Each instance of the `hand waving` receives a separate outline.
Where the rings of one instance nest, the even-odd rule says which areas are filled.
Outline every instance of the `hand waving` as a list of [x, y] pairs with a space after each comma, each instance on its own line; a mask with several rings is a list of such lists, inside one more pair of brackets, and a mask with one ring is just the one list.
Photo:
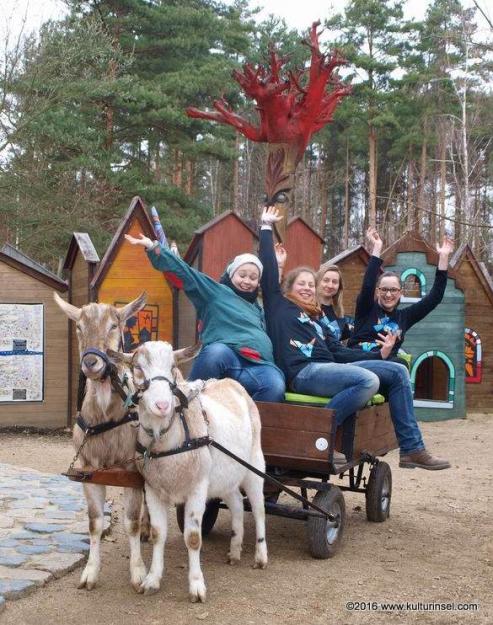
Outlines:
[[454, 240], [449, 237], [445, 234], [441, 247], [437, 242], [436, 249], [439, 254], [440, 255], [444, 255], [449, 256], [452, 252], [454, 248]]
[[390, 355], [397, 339], [396, 335], [388, 331], [386, 334], [379, 333], [378, 336], [380, 340], [376, 341], [380, 347], [380, 351], [382, 359], [387, 359]]
[[152, 240], [141, 233], [139, 235], [140, 238], [138, 239], [130, 235], [126, 234], [124, 235], [126, 240], [133, 245], [139, 245], [144, 247], [147, 249], [151, 248], [154, 244]]
[[378, 232], [375, 227], [371, 226], [367, 229], [366, 236], [367, 240], [371, 249], [372, 255], [379, 257], [383, 247], [383, 242]]
[[279, 213], [278, 209], [274, 206], [270, 206], [263, 209], [261, 217], [261, 221], [262, 225], [272, 226], [272, 224], [278, 222], [282, 220], [282, 216]]

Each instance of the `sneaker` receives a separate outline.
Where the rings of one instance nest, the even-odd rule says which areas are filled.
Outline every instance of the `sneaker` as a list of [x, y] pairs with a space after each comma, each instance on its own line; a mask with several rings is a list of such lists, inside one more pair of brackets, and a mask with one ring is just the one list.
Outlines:
[[420, 468], [430, 470], [441, 470], [450, 468], [451, 466], [447, 460], [434, 457], [430, 453], [425, 450], [421, 450], [419, 451], [407, 454], [402, 454], [400, 457], [399, 467], [404, 468]]

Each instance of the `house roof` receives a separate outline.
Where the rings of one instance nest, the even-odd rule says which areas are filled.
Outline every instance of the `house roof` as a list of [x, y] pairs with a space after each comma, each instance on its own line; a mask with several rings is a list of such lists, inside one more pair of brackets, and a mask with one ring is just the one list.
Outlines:
[[183, 257], [186, 262], [190, 264], [192, 263], [197, 253], [200, 242], [204, 233], [212, 228], [225, 219], [231, 216], [235, 218], [242, 225], [251, 232], [252, 236], [257, 240], [258, 236], [254, 230], [237, 214], [231, 210], [229, 211], [225, 211], [208, 222], [196, 230], [195, 231], [191, 242]]
[[293, 216], [288, 220], [288, 224], [287, 225], [289, 226], [294, 223], [294, 222], [299, 221], [317, 237], [323, 244], [325, 241], [321, 235], [305, 221], [302, 217], [298, 216]]
[[64, 262], [63, 267], [64, 270], [70, 270], [73, 266], [78, 250], [80, 252], [84, 260], [88, 263], [98, 263], [100, 259], [88, 233], [84, 233], [74, 232], [70, 241]]
[[4, 262], [8, 265], [16, 269], [37, 279], [51, 287], [59, 291], [64, 291], [68, 289], [68, 284], [53, 272], [48, 269], [19, 250], [6, 242], [0, 251], [0, 261]]
[[133, 219], [137, 218], [141, 226], [143, 234], [152, 239], [156, 237], [152, 222], [145, 209], [145, 205], [143, 201], [139, 196], [135, 196], [132, 200], [129, 207], [118, 228], [99, 265], [98, 269], [91, 282], [91, 289], [97, 289], [107, 273], [121, 244], [124, 242], [124, 235], [129, 229], [130, 224]]
[[396, 241], [382, 252], [382, 257], [386, 265], [391, 265], [395, 264], [397, 254], [407, 252], [423, 252], [426, 254], [427, 262], [432, 265], [438, 265], [438, 254], [434, 248], [430, 246], [428, 242], [416, 231], [412, 230], [408, 230]]
[[466, 243], [461, 245], [452, 258], [451, 265], [457, 277], [457, 281], [463, 290], [466, 285], [462, 283], [462, 278], [460, 274], [460, 267], [463, 262], [468, 262], [472, 268], [486, 292], [491, 303], [493, 304], [493, 280], [485, 264], [485, 263], [478, 261], [469, 245]]
[[360, 255], [367, 264], [370, 257], [370, 255], [366, 249], [362, 244], [342, 252], [332, 258], [327, 260], [324, 264], [328, 263], [332, 264], [336, 264], [341, 262], [347, 258], [353, 255]]

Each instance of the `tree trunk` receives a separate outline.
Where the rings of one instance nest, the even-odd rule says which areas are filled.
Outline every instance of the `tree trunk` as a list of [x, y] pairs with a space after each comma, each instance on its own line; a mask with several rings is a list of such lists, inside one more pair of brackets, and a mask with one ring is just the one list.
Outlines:
[[374, 128], [370, 126], [369, 135], [369, 206], [368, 225], [376, 227], [376, 200], [377, 178], [377, 171], [376, 169], [377, 165], [376, 142], [376, 132]]
[[423, 127], [423, 141], [421, 149], [420, 170], [419, 176], [418, 191], [416, 211], [416, 225], [415, 229], [419, 233], [421, 226], [422, 215], [424, 215], [425, 201], [425, 189], [427, 170], [427, 140], [428, 128], [427, 119], [425, 119]]
[[232, 204], [232, 208], [234, 212], [238, 213], [240, 209], [239, 176], [239, 164], [240, 142], [240, 136], [239, 132], [236, 132], [235, 139], [235, 152], [236, 156], [233, 163], [233, 183]]
[[320, 222], [320, 235], [325, 241], [326, 235], [326, 227], [328, 208], [328, 173], [327, 168], [328, 162], [325, 154], [322, 154], [320, 160], [320, 205], [321, 209]]
[[350, 210], [349, 206], [350, 200], [350, 189], [349, 185], [350, 177], [349, 154], [349, 141], [347, 138], [346, 145], [346, 157], [345, 180], [345, 188], [344, 211], [343, 240], [343, 250], [348, 249], [349, 243], [349, 220]]
[[[445, 219], [444, 221], [445, 213], [446, 187], [446, 143], [444, 134], [443, 132], [441, 139], [439, 160], [440, 162], [440, 184], [439, 207], [440, 220], [439, 221], [439, 234], [438, 238], [440, 241], [443, 239], [445, 227]], [[436, 237], [436, 232], [430, 235]]]
[[411, 157], [411, 150], [409, 150], [409, 158], [407, 172], [407, 182], [406, 199], [407, 221], [407, 230], [415, 230], [416, 226], [415, 206], [413, 194], [414, 172], [414, 163]]

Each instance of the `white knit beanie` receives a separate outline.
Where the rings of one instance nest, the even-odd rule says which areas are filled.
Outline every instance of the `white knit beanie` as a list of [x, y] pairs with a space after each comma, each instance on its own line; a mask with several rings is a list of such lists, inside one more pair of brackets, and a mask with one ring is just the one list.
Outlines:
[[234, 274], [239, 267], [245, 264], [249, 263], [253, 264], [258, 268], [259, 272], [259, 277], [261, 277], [263, 270], [263, 266], [261, 262], [258, 257], [253, 254], [249, 253], [245, 253], [239, 255], [235, 257], [231, 263], [227, 266], [226, 271], [230, 279], [231, 279]]

